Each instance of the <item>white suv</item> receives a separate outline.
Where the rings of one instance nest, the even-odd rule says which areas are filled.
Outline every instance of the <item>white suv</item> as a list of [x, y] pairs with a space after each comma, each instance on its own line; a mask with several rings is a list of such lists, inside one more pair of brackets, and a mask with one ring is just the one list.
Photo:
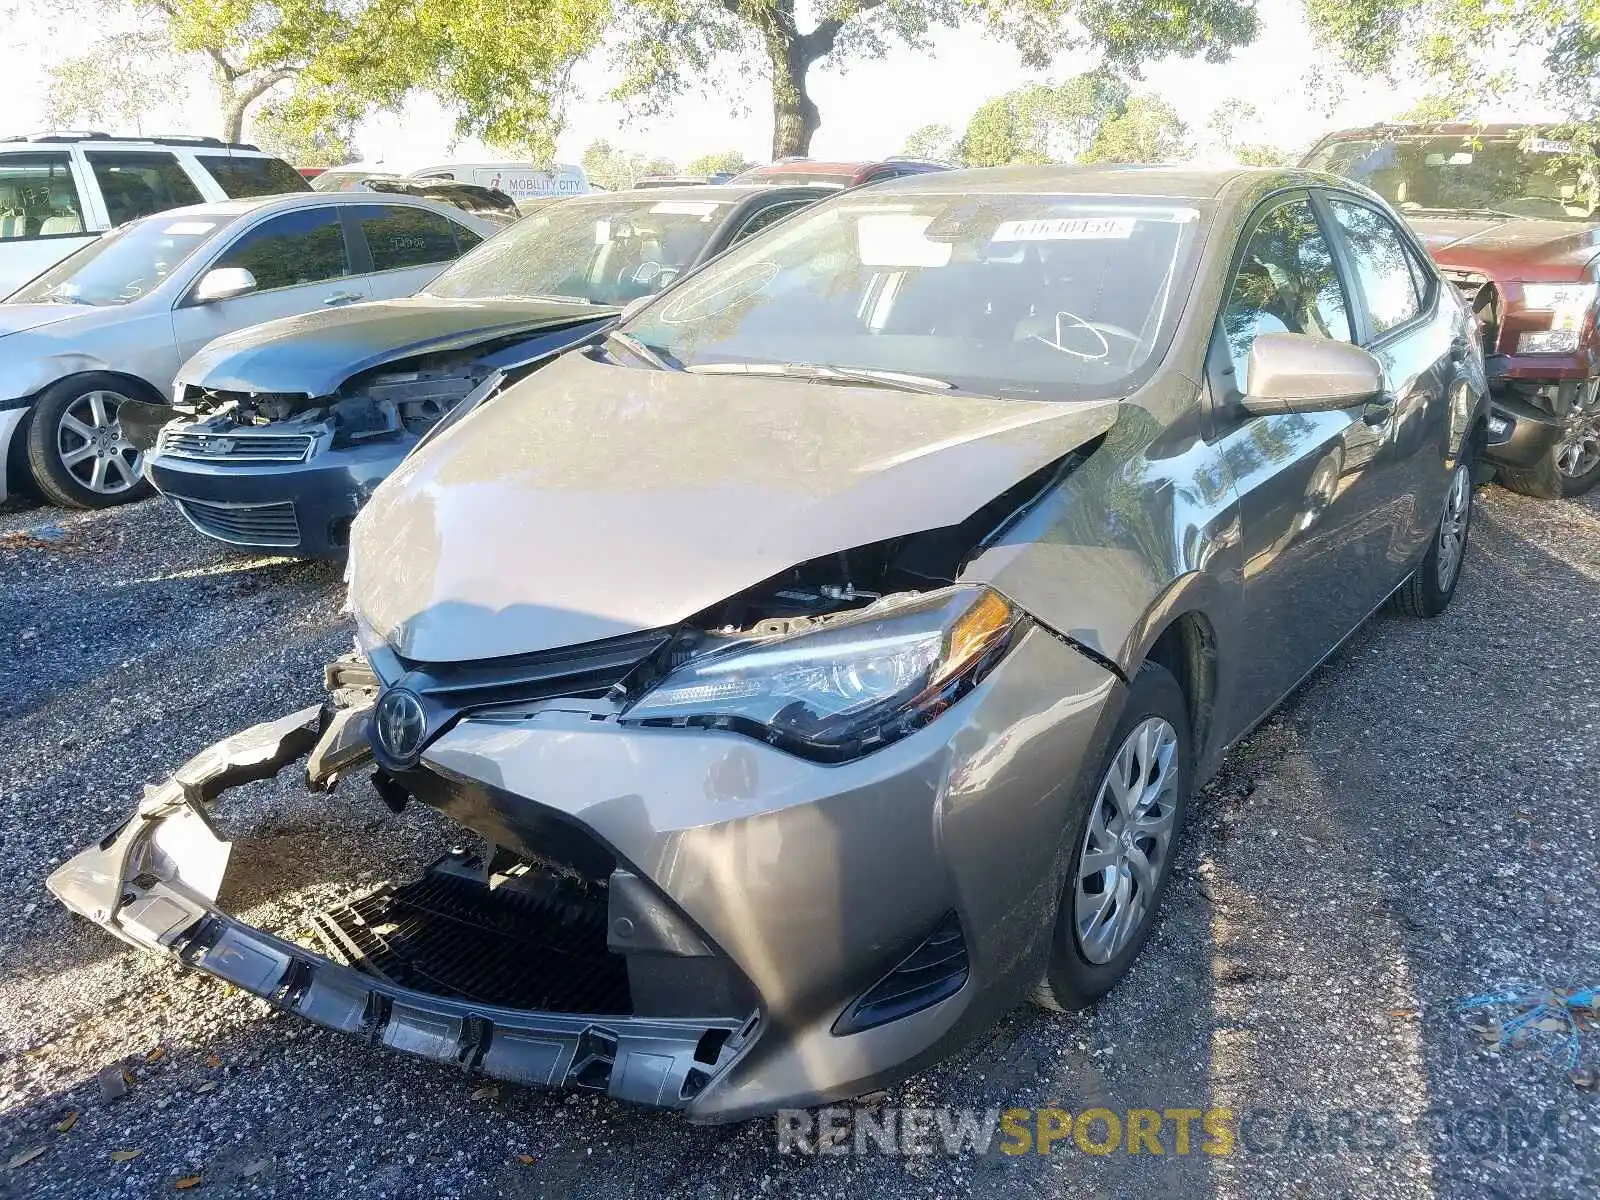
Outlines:
[[250, 145], [197, 136], [119, 137], [94, 132], [62, 132], [0, 138], [0, 297], [6, 296], [106, 230], [151, 213], [204, 202], [310, 190], [308, 182], [289, 164]]

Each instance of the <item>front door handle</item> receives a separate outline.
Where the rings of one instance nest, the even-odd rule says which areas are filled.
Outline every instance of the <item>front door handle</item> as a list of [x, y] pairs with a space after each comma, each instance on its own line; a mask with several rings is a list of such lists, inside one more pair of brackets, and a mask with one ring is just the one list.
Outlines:
[[363, 299], [359, 293], [338, 293], [325, 297], [322, 303], [326, 306], [333, 306], [355, 302]]
[[1380, 426], [1386, 423], [1393, 415], [1396, 406], [1392, 399], [1386, 398], [1370, 401], [1364, 405], [1362, 412], [1362, 421], [1370, 426]]

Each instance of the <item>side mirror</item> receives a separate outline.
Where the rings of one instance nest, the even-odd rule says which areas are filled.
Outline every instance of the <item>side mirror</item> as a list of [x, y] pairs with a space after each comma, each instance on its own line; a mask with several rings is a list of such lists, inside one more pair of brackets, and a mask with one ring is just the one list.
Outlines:
[[1377, 396], [1384, 388], [1381, 363], [1366, 350], [1345, 342], [1290, 333], [1267, 333], [1256, 337], [1250, 354], [1248, 370], [1248, 391], [1242, 401], [1245, 410], [1255, 415], [1322, 412], [1346, 408]]
[[235, 267], [224, 267], [210, 270], [200, 280], [193, 293], [194, 302], [203, 304], [218, 302], [236, 297], [257, 289], [257, 282], [252, 272], [245, 268]]
[[620, 324], [628, 321], [646, 306], [655, 297], [652, 295], [643, 295], [635, 298], [627, 303], [622, 309], [618, 319]]

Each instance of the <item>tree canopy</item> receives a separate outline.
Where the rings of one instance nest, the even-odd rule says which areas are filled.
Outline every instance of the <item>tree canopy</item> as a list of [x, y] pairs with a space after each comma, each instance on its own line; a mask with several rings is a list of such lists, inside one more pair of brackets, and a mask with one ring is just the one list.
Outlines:
[[1165, 161], [1186, 155], [1191, 148], [1188, 130], [1170, 105], [1156, 97], [1135, 92], [1125, 79], [1104, 70], [1073, 77], [1058, 86], [1032, 84], [990, 99], [976, 111], [953, 149], [953, 156], [965, 166], [1078, 162], [1136, 163]]

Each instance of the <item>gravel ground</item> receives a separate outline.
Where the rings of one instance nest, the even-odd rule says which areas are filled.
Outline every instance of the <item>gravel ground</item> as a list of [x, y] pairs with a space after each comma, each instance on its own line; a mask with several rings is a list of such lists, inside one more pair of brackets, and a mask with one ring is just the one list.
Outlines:
[[[139, 789], [215, 738], [313, 699], [324, 660], [348, 645], [336, 568], [230, 556], [200, 541], [159, 501], [94, 515], [15, 506], [0, 513], [0, 791], [0, 1009], [0, 1196], [161, 1197], [199, 1175], [198, 1194], [238, 1196], [789, 1196], [1594, 1196], [1600, 1188], [1600, 1099], [1530, 1047], [1491, 1051], [1453, 1003], [1517, 979], [1554, 987], [1600, 986], [1600, 865], [1595, 808], [1600, 761], [1600, 501], [1542, 504], [1485, 488], [1466, 579], [1447, 618], [1431, 623], [1380, 615], [1232, 757], [1197, 809], [1160, 926], [1130, 978], [1093, 1012], [1066, 1018], [1019, 1009], [969, 1050], [880, 1100], [876, 1121], [900, 1106], [1233, 1109], [1242, 1135], [1233, 1154], [1163, 1153], [1085, 1155], [1067, 1137], [1050, 1155], [1001, 1153], [823, 1156], [779, 1155], [771, 1122], [707, 1129], [604, 1101], [498, 1087], [321, 1032], [209, 979], [127, 949], [58, 908], [41, 886], [51, 868], [126, 812]], [[222, 898], [235, 912], [294, 931], [300, 913], [428, 858], [453, 835], [422, 812], [393, 818], [363, 786], [318, 799], [274, 783], [252, 787], [232, 805], [236, 869]], [[99, 1075], [130, 1079], [125, 1096], [103, 1099]], [[1584, 1035], [1584, 1061], [1600, 1064], [1600, 1035]]]

